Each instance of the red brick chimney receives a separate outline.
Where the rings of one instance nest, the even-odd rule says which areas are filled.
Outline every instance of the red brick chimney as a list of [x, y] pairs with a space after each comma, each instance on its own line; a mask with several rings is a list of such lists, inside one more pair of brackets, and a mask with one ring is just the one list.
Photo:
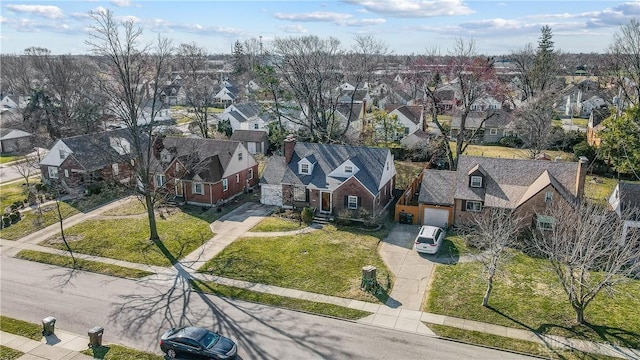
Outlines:
[[287, 135], [287, 136], [284, 141], [284, 148], [285, 164], [289, 164], [293, 155], [295, 146], [296, 140], [295, 136], [292, 134]]
[[578, 162], [578, 167], [576, 177], [576, 196], [579, 200], [583, 197], [584, 193], [584, 188], [586, 176], [587, 173], [589, 160], [585, 156], [580, 156]]

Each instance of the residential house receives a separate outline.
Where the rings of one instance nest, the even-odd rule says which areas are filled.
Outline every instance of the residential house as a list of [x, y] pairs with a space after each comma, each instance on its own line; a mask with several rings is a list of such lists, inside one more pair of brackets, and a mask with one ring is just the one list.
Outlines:
[[587, 139], [587, 143], [591, 146], [598, 147], [600, 146], [601, 140], [598, 134], [604, 127], [601, 123], [608, 117], [610, 116], [610, 111], [606, 108], [599, 108], [593, 110], [590, 115], [587, 125], [586, 135]]
[[627, 238], [627, 233], [630, 228], [640, 229], [640, 183], [633, 183], [624, 181], [620, 181], [610, 195], [608, 199], [608, 205], [609, 209], [615, 212], [619, 217], [632, 215], [632, 218], [625, 219], [624, 224], [622, 239]]
[[452, 84], [446, 84], [437, 88], [434, 92], [438, 109], [438, 112], [442, 114], [449, 113], [455, 109], [456, 109], [459, 103], [459, 99], [460, 97], [458, 88]]
[[83, 187], [100, 180], [112, 180], [126, 183], [131, 181], [132, 167], [135, 157], [132, 153], [132, 145], [133, 141], [129, 129], [117, 129], [119, 130], [108, 131], [92, 134], [87, 134], [59, 139], [51, 148], [41, 161], [40, 165], [43, 182], [48, 183], [59, 181], [68, 190], [82, 190]]
[[420, 105], [402, 105], [395, 108], [387, 113], [391, 116], [396, 116], [400, 124], [402, 124], [403, 130], [403, 134], [398, 134], [400, 138], [406, 136], [415, 132], [419, 130], [425, 130], [424, 118], [425, 114], [424, 111], [424, 107]]
[[[515, 128], [515, 124], [511, 113], [503, 109], [497, 110], [488, 110], [472, 111], [467, 114], [465, 125], [465, 130], [471, 134], [476, 134], [472, 140], [479, 143], [497, 143], [502, 138], [506, 136], [518, 136]], [[450, 135], [453, 139], [460, 132], [462, 119], [462, 111], [456, 111], [452, 117], [450, 131]]]
[[598, 96], [593, 96], [579, 104], [577, 116], [582, 117], [589, 117], [591, 113], [595, 110], [603, 109], [607, 107], [606, 101]]
[[391, 104], [403, 105], [407, 105], [410, 101], [415, 100], [411, 96], [402, 90], [393, 89], [377, 101], [379, 108], [384, 108]]
[[0, 102], [0, 108], [13, 109], [17, 109], [18, 107], [18, 103], [15, 102], [12, 98], [8, 96], [4, 96]]
[[214, 96], [214, 100], [227, 106], [238, 101], [241, 92], [239, 88], [228, 80], [221, 81], [221, 87], [219, 91]]
[[353, 217], [379, 213], [391, 203], [396, 173], [392, 155], [389, 149], [344, 145], [310, 143], [296, 142], [295, 137], [289, 136], [284, 142], [284, 156], [271, 156], [260, 181], [262, 203], [290, 208], [311, 207], [319, 214], [338, 215], [351, 212]]
[[228, 120], [233, 131], [240, 130], [266, 130], [266, 126], [271, 119], [270, 115], [266, 112], [264, 112], [259, 104], [254, 102], [247, 102], [243, 103], [230, 104], [223, 112], [217, 115], [218, 119], [223, 120]]
[[27, 132], [20, 130], [16, 129], [4, 128], [0, 128], [0, 153], [13, 153], [30, 152], [33, 148], [33, 135]]
[[457, 171], [425, 169], [419, 195], [421, 224], [444, 224], [444, 219], [448, 219], [447, 225], [470, 223], [474, 215], [488, 208], [512, 209], [524, 217], [524, 225], [533, 224], [539, 228], [546, 229], [553, 226], [553, 219], [536, 215], [543, 213], [547, 205], [555, 201], [565, 201], [573, 205], [582, 198], [587, 167], [585, 157], [577, 162], [552, 161], [477, 157], [463, 155], [459, 157]]
[[236, 196], [253, 188], [258, 182], [258, 163], [242, 144], [237, 141], [197, 138], [171, 137], [156, 137], [153, 149], [153, 163], [154, 175], [153, 186], [159, 191], [165, 191], [168, 196], [174, 196], [178, 201], [201, 206], [212, 206], [223, 203]]
[[238, 141], [242, 143], [250, 154], [254, 155], [257, 154], [266, 154], [269, 150], [269, 140], [268, 133], [263, 130], [235, 130], [229, 139], [233, 141]]

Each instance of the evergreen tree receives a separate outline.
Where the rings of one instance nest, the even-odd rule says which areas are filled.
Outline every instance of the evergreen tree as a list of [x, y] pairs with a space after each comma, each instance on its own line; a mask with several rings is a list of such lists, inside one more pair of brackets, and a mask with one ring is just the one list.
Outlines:
[[241, 42], [237, 40], [234, 45], [233, 55], [234, 59], [234, 73], [238, 74], [242, 74], [248, 70], [245, 51], [243, 46]]

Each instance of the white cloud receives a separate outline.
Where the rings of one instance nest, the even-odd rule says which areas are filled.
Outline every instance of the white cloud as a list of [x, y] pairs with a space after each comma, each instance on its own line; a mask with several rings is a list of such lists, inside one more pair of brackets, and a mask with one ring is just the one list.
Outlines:
[[126, 15], [124, 16], [120, 16], [116, 17], [117, 20], [123, 22], [130, 22], [130, 21], [134, 23], [141, 23], [142, 21], [141, 19], [135, 16], [131, 15]]
[[131, 1], [132, 0], [111, 0], [110, 3], [118, 7], [128, 7], [132, 6]]
[[298, 34], [307, 33], [307, 29], [302, 26], [303, 25], [297, 24], [291, 24], [287, 25], [284, 25], [278, 26], [278, 28], [288, 33], [293, 33]]
[[465, 5], [462, 0], [435, 0], [431, 1], [421, 0], [341, 0], [347, 3], [361, 6], [368, 11], [394, 17], [419, 18], [424, 17], [447, 16], [466, 15], [474, 13], [472, 9]]
[[276, 13], [273, 15], [276, 19], [298, 22], [328, 22], [343, 26], [365, 26], [378, 25], [386, 22], [386, 20], [378, 18], [379, 19], [355, 19], [352, 14], [329, 12], [316, 11], [318, 12], [302, 13]]
[[65, 17], [62, 11], [59, 7], [50, 5], [23, 5], [9, 4], [5, 6], [8, 9], [15, 12], [25, 14], [30, 14], [40, 16], [51, 19], [60, 19]]

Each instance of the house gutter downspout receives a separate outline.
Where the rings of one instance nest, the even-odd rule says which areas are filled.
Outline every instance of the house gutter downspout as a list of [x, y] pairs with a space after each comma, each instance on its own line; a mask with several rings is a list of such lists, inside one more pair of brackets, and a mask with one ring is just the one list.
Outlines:
[[213, 206], [213, 192], [212, 185], [213, 184], [209, 183], [210, 191], [210, 205]]

